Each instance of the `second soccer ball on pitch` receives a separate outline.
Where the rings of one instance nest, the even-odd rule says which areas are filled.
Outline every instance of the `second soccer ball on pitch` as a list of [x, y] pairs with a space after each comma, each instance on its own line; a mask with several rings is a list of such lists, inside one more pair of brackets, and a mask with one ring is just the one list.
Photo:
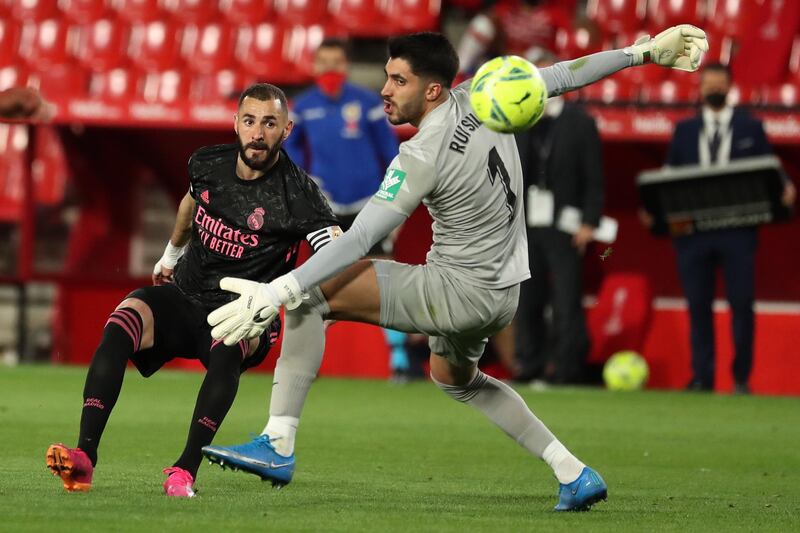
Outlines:
[[603, 378], [607, 388], [613, 391], [627, 391], [638, 390], [644, 387], [647, 382], [649, 375], [649, 369], [647, 363], [643, 357], [634, 351], [622, 351], [614, 354], [608, 359], [603, 368]]
[[470, 102], [478, 119], [488, 128], [501, 133], [512, 133], [526, 130], [535, 124], [543, 114], [547, 97], [547, 87], [538, 70], [532, 63], [518, 56], [498, 56], [483, 64], [476, 73], [471, 84]]

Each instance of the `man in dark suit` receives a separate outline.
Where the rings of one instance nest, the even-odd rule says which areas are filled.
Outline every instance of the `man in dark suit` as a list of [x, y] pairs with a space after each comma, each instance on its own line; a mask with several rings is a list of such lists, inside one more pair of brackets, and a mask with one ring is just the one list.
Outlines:
[[[676, 237], [673, 241], [677, 256], [677, 265], [689, 308], [693, 376], [687, 388], [702, 391], [714, 389], [714, 337], [712, 304], [714, 295], [716, 266], [721, 266], [724, 276], [726, 292], [732, 315], [732, 325], [735, 354], [733, 366], [736, 393], [749, 393], [749, 380], [752, 364], [754, 325], [754, 267], [757, 238], [757, 227], [747, 227], [699, 232], [685, 236]], [[677, 123], [667, 159], [668, 166], [693, 165], [725, 165], [732, 160], [772, 153], [771, 149], [760, 121], [741, 108], [735, 109], [727, 104], [727, 96], [731, 86], [731, 71], [720, 63], [706, 66], [701, 76], [700, 89], [704, 104], [698, 116]], [[788, 206], [794, 202], [795, 188], [787, 180], [783, 200]]]
[[[541, 379], [558, 383], [578, 382], [582, 380], [585, 360], [590, 346], [582, 303], [582, 278], [583, 256], [601, 217], [603, 201], [603, 176], [600, 138], [595, 122], [580, 106], [566, 103], [560, 98], [553, 98], [548, 101], [546, 113], [534, 128], [516, 136], [523, 171], [531, 279], [522, 283], [516, 325], [516, 340], [520, 382]], [[566, 205], [581, 211], [581, 224], [576, 234], [570, 234], [556, 228], [562, 210]], [[552, 308], [552, 330], [549, 336], [544, 311], [549, 301]], [[548, 338], [553, 340], [553, 351], [548, 355]]]

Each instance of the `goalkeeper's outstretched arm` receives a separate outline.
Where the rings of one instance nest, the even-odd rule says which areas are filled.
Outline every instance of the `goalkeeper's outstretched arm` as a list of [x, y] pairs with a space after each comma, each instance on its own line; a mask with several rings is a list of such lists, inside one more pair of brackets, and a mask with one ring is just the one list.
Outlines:
[[573, 60], [557, 63], [539, 70], [546, 84], [549, 96], [556, 96], [589, 85], [625, 68], [633, 65], [631, 56], [627, 54], [622, 50], [614, 50], [596, 53]]
[[569, 61], [560, 62], [540, 70], [547, 87], [549, 96], [556, 96], [586, 86], [627, 67], [650, 63], [691, 72], [697, 70], [703, 53], [708, 50], [708, 43], [704, 31], [691, 25], [680, 25], [665, 30], [653, 38], [646, 36], [638, 40], [632, 45], [623, 49], [601, 52]]

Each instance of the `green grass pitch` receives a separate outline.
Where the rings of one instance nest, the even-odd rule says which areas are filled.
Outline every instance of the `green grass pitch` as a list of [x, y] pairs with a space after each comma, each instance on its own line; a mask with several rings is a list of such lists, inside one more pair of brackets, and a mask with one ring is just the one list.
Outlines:
[[[570, 449], [602, 473], [609, 485], [609, 500], [586, 513], [564, 515], [552, 512], [557, 486], [547, 466], [527, 454], [474, 411], [451, 400], [427, 382], [395, 387], [387, 382], [320, 379], [311, 391], [297, 444], [298, 466], [293, 483], [279, 491], [251, 476], [202, 465], [197, 483], [198, 497], [192, 500], [167, 499], [162, 493], [162, 468], [171, 465], [182, 449], [201, 374], [164, 371], [147, 380], [130, 371], [104, 437], [91, 493], [68, 495], [44, 465], [44, 451], [52, 441], [75, 445], [85, 368], [52, 367], [0, 368], [0, 531], [250, 531], [255, 530], [318, 531], [800, 531], [800, 400], [791, 398], [743, 397], [654, 392], [614, 394], [592, 389], [564, 389], [542, 392], [519, 389], [526, 401]], [[240, 443], [265, 423], [271, 375], [245, 375], [236, 401], [215, 442], [223, 444]]]

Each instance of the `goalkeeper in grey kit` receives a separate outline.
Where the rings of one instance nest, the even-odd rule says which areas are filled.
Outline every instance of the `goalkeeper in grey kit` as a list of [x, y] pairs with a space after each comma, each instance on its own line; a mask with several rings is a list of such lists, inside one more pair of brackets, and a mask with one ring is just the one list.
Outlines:
[[[295, 467], [294, 439], [305, 398], [320, 365], [324, 344], [323, 319], [358, 321], [404, 331], [429, 335], [431, 380], [446, 394], [479, 410], [531, 454], [546, 461], [560, 483], [557, 511], [586, 510], [607, 496], [607, 485], [597, 472], [580, 461], [541, 422], [512, 388], [480, 371], [477, 365], [489, 337], [510, 323], [516, 311], [520, 283], [529, 277], [526, 235], [521, 205], [522, 173], [514, 137], [476, 126], [467, 83], [451, 88], [459, 63], [455, 52], [444, 36], [430, 32], [391, 38], [382, 97], [387, 118], [395, 125], [409, 123], [420, 129], [413, 138], [401, 144], [400, 151], [387, 170], [380, 189], [357, 217], [352, 228], [300, 267], [268, 284], [232, 278], [222, 279], [219, 287], [240, 294], [238, 299], [210, 313], [208, 320], [214, 337], [230, 344], [258, 335], [276, 317], [281, 306], [286, 307], [284, 341], [276, 369], [268, 422], [262, 434], [249, 443], [231, 447], [209, 446], [202, 450], [211, 461], [238, 468], [282, 484], [290, 482]], [[585, 86], [624, 68], [648, 62], [694, 72], [708, 46], [703, 30], [682, 24], [621, 50], [602, 52], [540, 70], [550, 96]], [[413, 266], [385, 260], [359, 260], [377, 242], [403, 222], [422, 201], [433, 219], [433, 242], [425, 265]]]

